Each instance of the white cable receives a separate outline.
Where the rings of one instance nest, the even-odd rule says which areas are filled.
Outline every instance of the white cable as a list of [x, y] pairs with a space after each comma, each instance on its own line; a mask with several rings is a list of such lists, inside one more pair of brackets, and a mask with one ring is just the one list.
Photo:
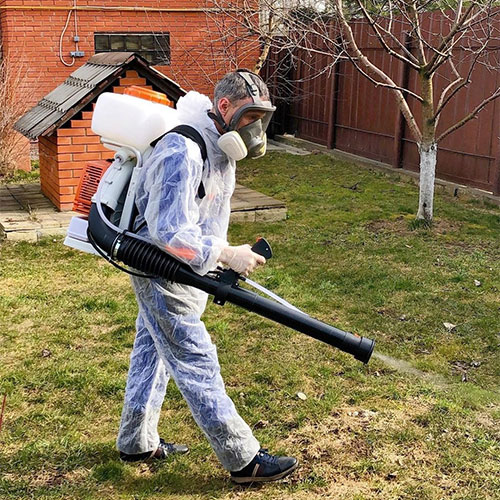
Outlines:
[[68, 16], [66, 22], [66, 23], [61, 34], [59, 44], [59, 56], [61, 61], [65, 66], [70, 67], [74, 65], [75, 63], [75, 57], [71, 58], [73, 59], [71, 64], [65, 62], [63, 58], [62, 51], [62, 46], [63, 38], [69, 23], [73, 10], [72, 9], [68, 12]]
[[[107, 176], [111, 175], [112, 167], [113, 163], [106, 171], [103, 175], [98, 185], [98, 188], [95, 194], [95, 204], [100, 217], [105, 224], [111, 229], [119, 233], [123, 233], [123, 229], [113, 224], [105, 215], [102, 206], [101, 198], [102, 192], [103, 187], [106, 181]], [[123, 147], [130, 150], [136, 158], [136, 168], [140, 168], [142, 165], [142, 156], [140, 151], [130, 146], [122, 145], [116, 142], [115, 145]], [[129, 235], [152, 244], [151, 240], [145, 238], [135, 234], [133, 235]], [[120, 161], [115, 154], [115, 161]]]
[[264, 293], [286, 307], [299, 313], [309, 316], [308, 314], [302, 311], [291, 304], [284, 299], [268, 289], [256, 282], [246, 277], [243, 278], [244, 283], [245, 282], [256, 289]]
[[[77, 0], [74, 0], [74, 20], [75, 34], [75, 38], [78, 37], [78, 33], [77, 14]], [[78, 52], [79, 48], [78, 47], [78, 42], [79, 41], [75, 40], [76, 51]]]

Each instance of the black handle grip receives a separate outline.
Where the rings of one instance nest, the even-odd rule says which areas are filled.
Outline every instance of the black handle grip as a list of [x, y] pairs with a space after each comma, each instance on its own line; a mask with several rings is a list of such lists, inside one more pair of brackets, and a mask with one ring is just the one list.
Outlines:
[[256, 243], [252, 246], [251, 250], [269, 260], [272, 256], [272, 250], [270, 245], [265, 238], [261, 237], [259, 238], [258, 238]]

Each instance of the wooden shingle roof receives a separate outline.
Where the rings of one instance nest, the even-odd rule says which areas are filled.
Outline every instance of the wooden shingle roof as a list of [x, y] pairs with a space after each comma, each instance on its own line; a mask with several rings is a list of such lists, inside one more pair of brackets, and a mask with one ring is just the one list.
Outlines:
[[82, 66], [76, 70], [60, 85], [54, 89], [25, 114], [15, 123], [14, 128], [30, 139], [36, 139], [40, 136], [50, 135], [96, 98], [110, 86], [114, 84], [119, 77], [124, 76], [126, 71], [132, 69], [136, 71], [150, 83], [155, 90], [165, 93], [169, 99], [175, 102], [186, 93], [179, 85], [149, 65], [147, 61], [138, 54], [127, 52], [109, 52], [94, 55]]

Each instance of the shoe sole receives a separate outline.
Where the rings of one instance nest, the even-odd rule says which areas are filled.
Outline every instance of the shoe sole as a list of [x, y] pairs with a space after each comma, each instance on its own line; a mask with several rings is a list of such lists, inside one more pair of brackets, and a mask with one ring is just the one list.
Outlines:
[[239, 477], [231, 476], [231, 480], [236, 483], [241, 484], [257, 482], [270, 482], [280, 480], [295, 471], [299, 465], [298, 460], [293, 466], [277, 475], [271, 476], [243, 477]]
[[171, 453], [164, 457], [160, 457], [150, 456], [143, 459], [128, 459], [121, 456], [119, 458], [121, 462], [131, 464], [152, 463], [166, 460], [173, 456], [181, 455], [185, 455], [189, 453], [189, 449], [187, 451]]

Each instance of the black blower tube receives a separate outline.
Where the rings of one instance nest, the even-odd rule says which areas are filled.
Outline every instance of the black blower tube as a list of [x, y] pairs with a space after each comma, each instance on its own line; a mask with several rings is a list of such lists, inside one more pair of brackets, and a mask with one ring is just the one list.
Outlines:
[[346, 332], [305, 315], [236, 285], [225, 284], [209, 276], [200, 276], [188, 266], [178, 261], [155, 245], [142, 240], [127, 232], [121, 233], [112, 229], [101, 218], [95, 204], [93, 202], [88, 220], [89, 224], [88, 229], [92, 240], [107, 254], [129, 266], [146, 274], [161, 277], [167, 280], [194, 287], [214, 296], [215, 302], [221, 305], [227, 301], [326, 343], [352, 355], [358, 360], [364, 363], [368, 362], [372, 354], [375, 341]]

